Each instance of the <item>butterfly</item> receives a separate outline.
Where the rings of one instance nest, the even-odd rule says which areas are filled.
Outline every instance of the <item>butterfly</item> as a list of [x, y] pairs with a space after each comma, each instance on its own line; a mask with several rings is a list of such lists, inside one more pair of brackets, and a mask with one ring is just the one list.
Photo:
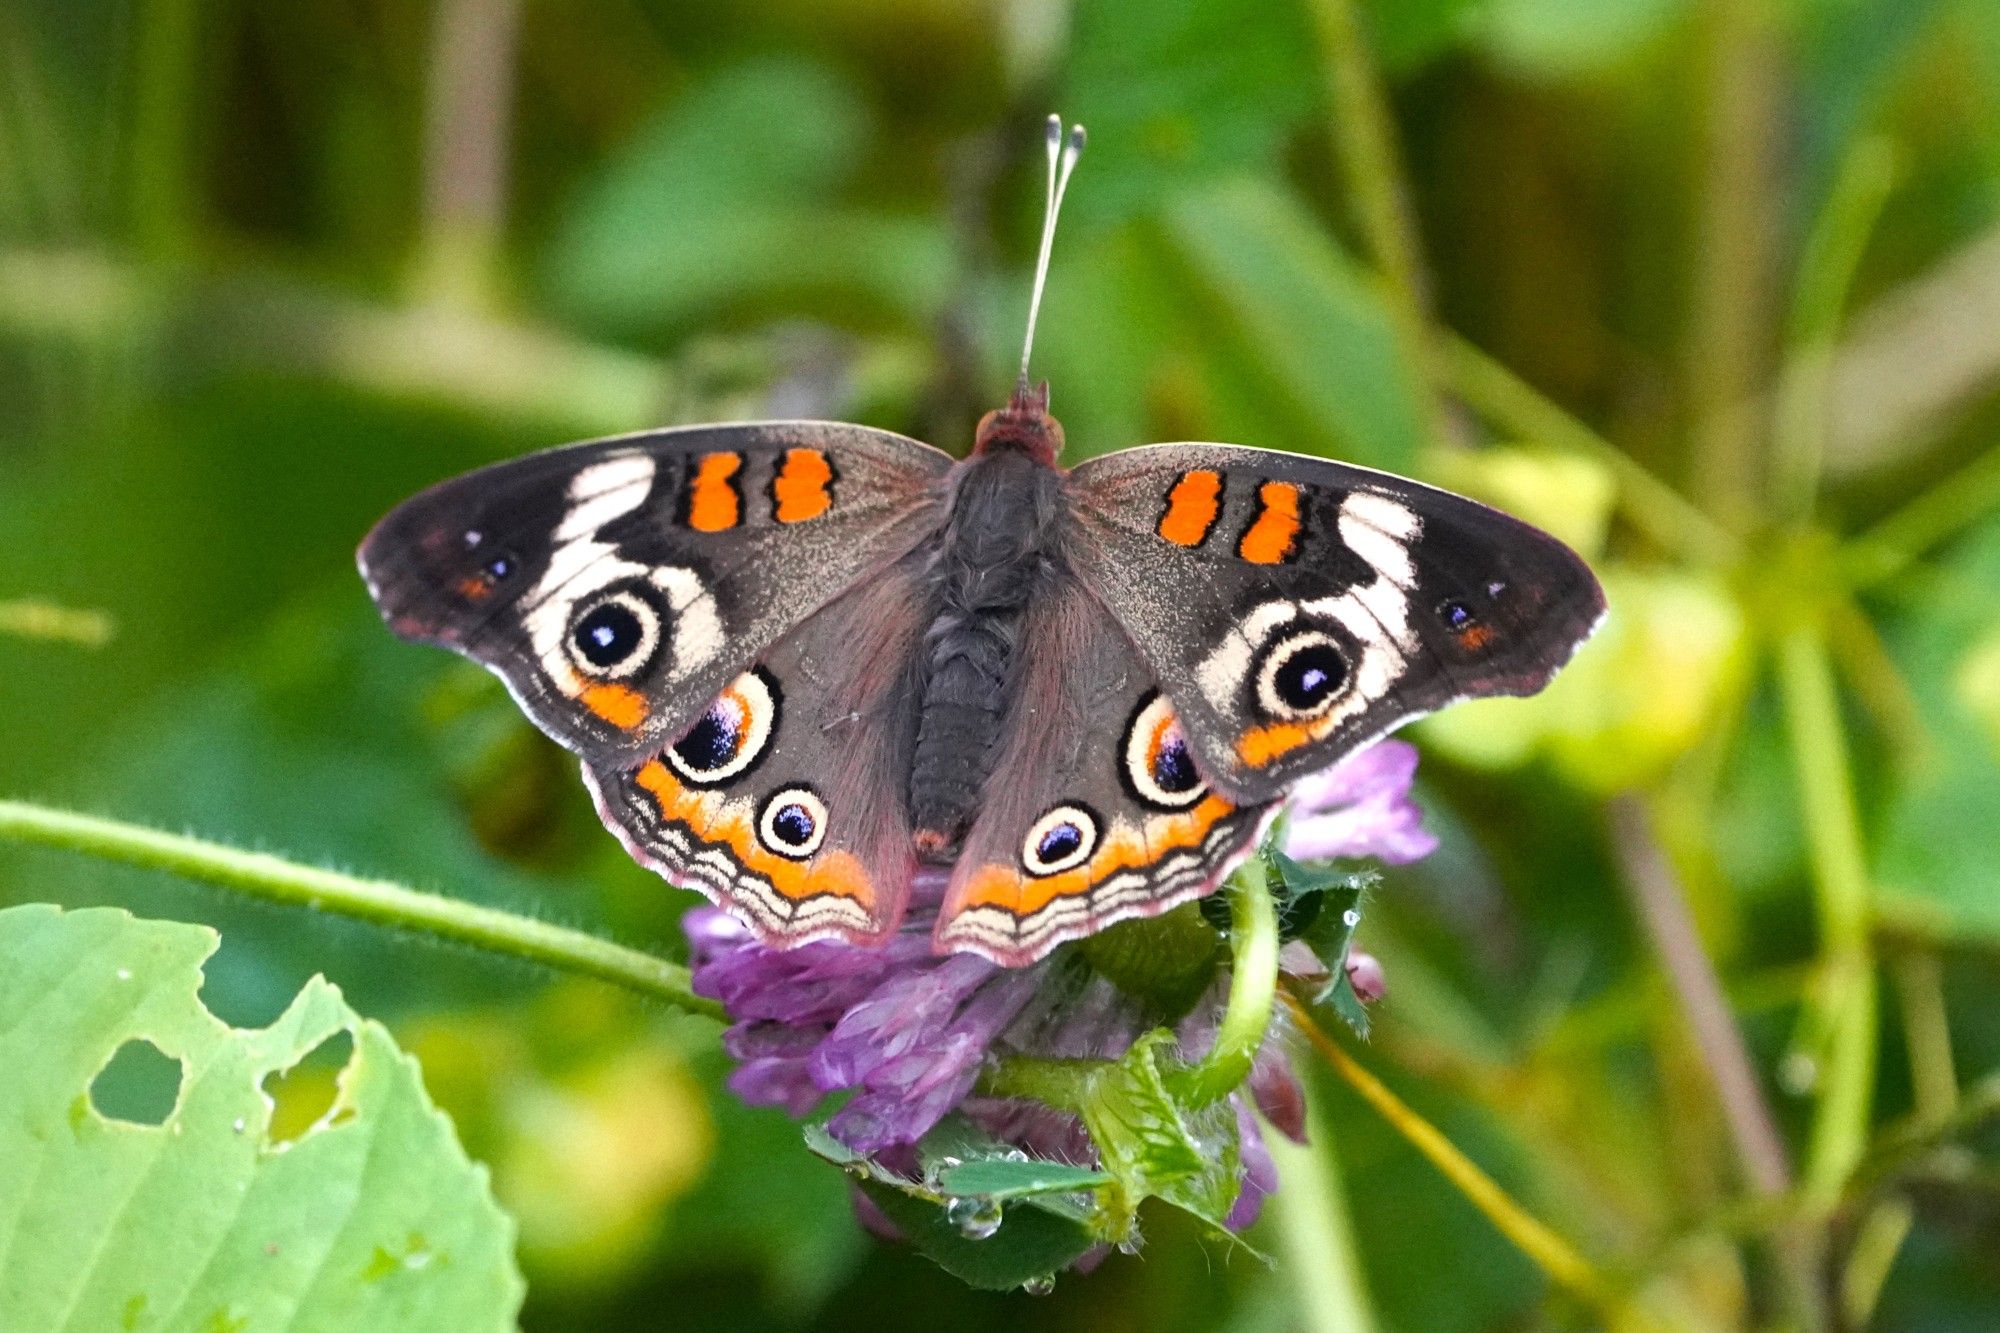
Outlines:
[[[921, 865], [950, 867], [932, 945], [1016, 967], [1122, 919], [1153, 915], [1210, 892], [1251, 849], [1292, 784], [1415, 718], [1463, 698], [1538, 692], [1594, 629], [1606, 604], [1587, 564], [1553, 537], [1482, 504], [1388, 473], [1228, 443], [1158, 443], [1059, 466], [1064, 435], [1022, 353], [1022, 372], [1007, 405], [983, 418], [965, 460], [901, 435], [856, 425], [800, 420], [665, 429], [582, 443], [505, 462], [441, 483], [394, 508], [363, 542], [358, 564], [387, 624], [400, 635], [454, 650], [496, 671], [537, 727], [578, 755], [601, 817], [639, 862], [724, 906], [774, 947], [828, 938], [869, 945], [897, 931]], [[1031, 343], [1058, 208], [1083, 139], [1050, 119], [1047, 205], [1026, 341]]]

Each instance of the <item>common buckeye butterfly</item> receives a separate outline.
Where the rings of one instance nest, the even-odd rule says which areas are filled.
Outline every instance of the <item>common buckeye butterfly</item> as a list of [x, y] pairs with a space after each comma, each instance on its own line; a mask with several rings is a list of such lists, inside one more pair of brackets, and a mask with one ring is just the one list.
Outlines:
[[[1224, 444], [1151, 444], [1059, 468], [1063, 429], [1049, 414], [1047, 386], [1029, 387], [1026, 352], [1008, 405], [984, 417], [966, 460], [885, 430], [813, 421], [686, 427], [591, 441], [491, 466], [428, 489], [388, 514], [360, 547], [359, 567], [388, 624], [402, 636], [451, 648], [496, 671], [539, 728], [578, 754], [602, 818], [640, 863], [728, 908], [773, 946], [826, 938], [875, 943], [897, 928], [920, 863], [952, 866], [933, 945], [1018, 966], [1120, 919], [1157, 914], [1210, 891], [1248, 851], [1291, 784], [1414, 718], [1463, 698], [1539, 691], [1595, 627], [1605, 600], [1586, 563], [1554, 538], [1479, 503], [1393, 475], [1286, 453]], [[1050, 119], [1048, 204], [1027, 330], [1031, 342], [1057, 212], [1083, 138]]]

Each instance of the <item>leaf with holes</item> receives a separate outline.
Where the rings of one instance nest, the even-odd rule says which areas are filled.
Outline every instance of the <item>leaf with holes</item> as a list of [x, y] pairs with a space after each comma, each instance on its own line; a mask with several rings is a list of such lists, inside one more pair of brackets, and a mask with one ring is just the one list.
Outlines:
[[[326, 980], [314, 978], [267, 1029], [229, 1028], [201, 1004], [202, 966], [219, 941], [207, 927], [144, 921], [112, 908], [73, 912], [37, 904], [0, 911], [0, 1329], [497, 1329], [511, 1327], [524, 1287], [512, 1260], [513, 1227], [422, 1087], [417, 1068], [380, 1025], [360, 1019]], [[341, 1033], [353, 1050], [326, 1114], [290, 1141], [272, 1136], [269, 1085]]]

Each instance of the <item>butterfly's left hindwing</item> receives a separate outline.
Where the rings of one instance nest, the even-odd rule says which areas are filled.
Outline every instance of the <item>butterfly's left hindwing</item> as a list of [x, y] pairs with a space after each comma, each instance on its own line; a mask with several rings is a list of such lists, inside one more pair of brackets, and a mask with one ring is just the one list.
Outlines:
[[802, 422], [665, 430], [577, 445], [496, 465], [440, 484], [397, 507], [368, 536], [358, 555], [363, 575], [388, 624], [405, 637], [447, 646], [497, 671], [540, 729], [594, 763], [620, 767], [658, 753], [765, 650], [842, 590], [889, 564], [934, 528], [949, 456], [911, 439], [855, 426]]
[[915, 867], [904, 795], [915, 721], [908, 675], [923, 625], [920, 587], [906, 561], [870, 578], [807, 619], [720, 692], [689, 731], [633, 766], [585, 763], [585, 776], [604, 819], [641, 863], [724, 906], [768, 943], [784, 946], [830, 936], [856, 943], [878, 943], [901, 919]]
[[1464, 698], [1538, 692], [1572, 655], [1604, 614], [1602, 589], [1581, 558], [1546, 533], [1473, 501], [1388, 474], [1284, 453], [1226, 445], [1174, 444], [1128, 450], [1084, 462], [1067, 478], [1074, 512], [1072, 564], [1136, 644], [1178, 712], [1200, 765], [1222, 790], [1243, 801], [1271, 800], [1297, 780], [1409, 720]]

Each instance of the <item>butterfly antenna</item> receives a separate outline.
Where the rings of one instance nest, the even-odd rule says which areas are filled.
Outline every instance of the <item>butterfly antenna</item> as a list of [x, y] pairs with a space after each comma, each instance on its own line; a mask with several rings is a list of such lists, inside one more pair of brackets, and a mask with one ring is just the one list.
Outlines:
[[1019, 383], [1025, 390], [1038, 316], [1047, 276], [1058, 215], [1069, 180], [1086, 142], [1085, 129], [1079, 124], [1073, 125], [1065, 137], [1060, 116], [1050, 115], [1046, 130], [1048, 169], [1044, 219], [1019, 370]]

